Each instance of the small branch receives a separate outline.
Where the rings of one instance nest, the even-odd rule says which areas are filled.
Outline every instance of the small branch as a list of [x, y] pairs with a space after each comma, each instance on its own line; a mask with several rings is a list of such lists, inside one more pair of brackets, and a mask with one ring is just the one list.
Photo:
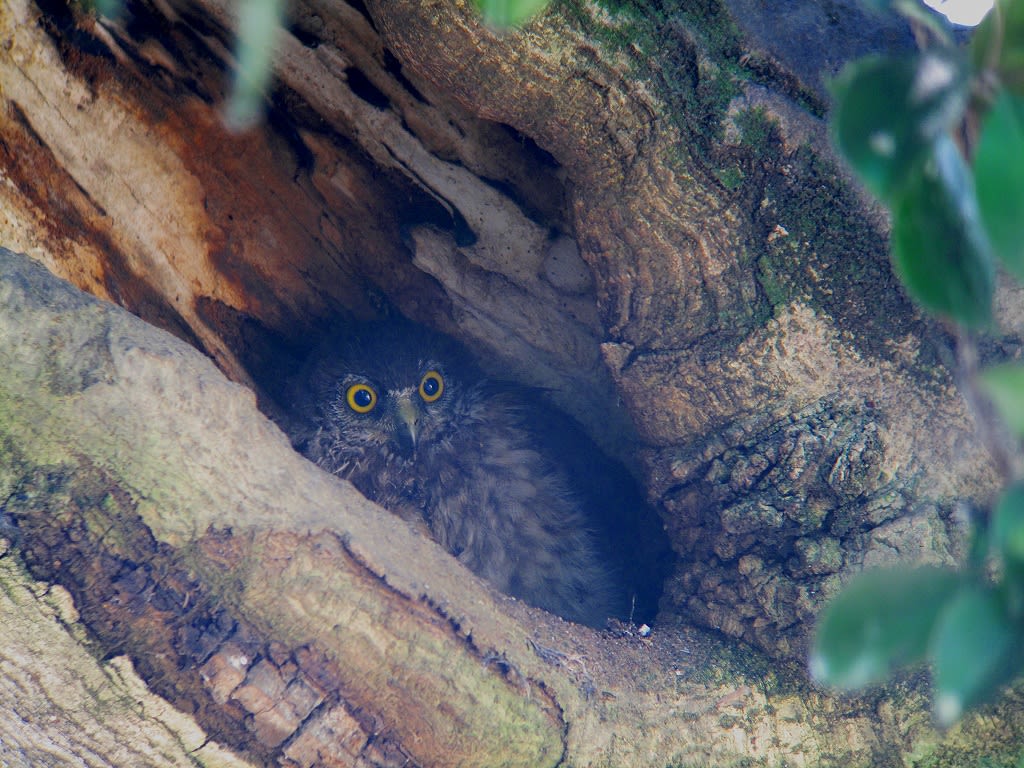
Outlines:
[[1019, 474], [1017, 467], [1019, 463], [1017, 446], [1012, 442], [1003, 426], [991, 402], [981, 391], [978, 385], [979, 369], [978, 351], [975, 338], [968, 332], [961, 329], [957, 330], [956, 350], [957, 369], [955, 373], [958, 387], [975, 421], [979, 438], [992, 458], [998, 473], [1004, 484], [1012, 482]]

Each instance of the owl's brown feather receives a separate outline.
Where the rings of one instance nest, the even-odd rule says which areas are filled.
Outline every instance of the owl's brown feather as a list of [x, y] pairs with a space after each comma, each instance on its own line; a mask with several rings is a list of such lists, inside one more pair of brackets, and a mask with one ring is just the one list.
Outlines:
[[[364, 326], [328, 342], [314, 354], [298, 399], [303, 406], [305, 426], [294, 435], [297, 446], [322, 467], [351, 481], [364, 495], [407, 520], [424, 525], [431, 535], [460, 561], [502, 591], [574, 621], [598, 626], [622, 608], [607, 562], [600, 552], [562, 466], [546, 452], [529, 424], [536, 394], [487, 382], [453, 341], [406, 322]], [[435, 370], [443, 381], [443, 391], [430, 403], [419, 390], [425, 374]], [[370, 388], [376, 399], [366, 413], [358, 413], [347, 397], [351, 389], [359, 406], [373, 398], [361, 388]]]

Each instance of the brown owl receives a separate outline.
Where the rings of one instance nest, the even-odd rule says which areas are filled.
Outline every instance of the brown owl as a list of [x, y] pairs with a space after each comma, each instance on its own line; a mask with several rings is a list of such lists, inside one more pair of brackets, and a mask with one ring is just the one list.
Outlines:
[[574, 621], [599, 626], [619, 612], [625, 597], [618, 594], [605, 557], [600, 553], [562, 463], [545, 451], [535, 428], [537, 414], [546, 412], [535, 392], [487, 380], [454, 341], [409, 323], [393, 321], [351, 329], [322, 345], [308, 363], [297, 398], [305, 425], [293, 434], [297, 447], [326, 470], [351, 481], [368, 499], [423, 527], [454, 556], [501, 591]]

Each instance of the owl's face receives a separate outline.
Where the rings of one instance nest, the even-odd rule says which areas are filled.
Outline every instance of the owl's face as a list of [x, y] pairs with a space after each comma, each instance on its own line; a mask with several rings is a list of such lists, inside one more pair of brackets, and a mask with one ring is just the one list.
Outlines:
[[453, 393], [445, 375], [445, 366], [433, 360], [426, 360], [408, 370], [409, 375], [395, 381], [358, 372], [348, 373], [342, 377], [331, 405], [331, 418], [336, 422], [351, 445], [355, 446], [384, 448], [403, 456], [413, 456], [420, 446], [433, 444], [453, 428], [450, 418]]
[[414, 332], [404, 325], [396, 333], [385, 327], [375, 329], [369, 338], [352, 339], [343, 360], [337, 360], [329, 382], [324, 417], [347, 446], [342, 451], [383, 454], [394, 459], [413, 461], [420, 454], [442, 447], [449, 438], [471, 420], [472, 387], [466, 388], [459, 351], [437, 347], [433, 336]]

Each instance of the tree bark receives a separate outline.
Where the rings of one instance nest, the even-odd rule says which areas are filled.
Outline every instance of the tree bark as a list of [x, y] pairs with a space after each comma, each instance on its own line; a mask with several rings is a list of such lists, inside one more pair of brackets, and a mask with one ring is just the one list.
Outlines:
[[[3, 455], [5, 622], [49, 638], [28, 655], [7, 641], [0, 651], [4, 672], [51, 721], [7, 709], [0, 744], [117, 766], [126, 742], [141, 764], [212, 763], [228, 750], [257, 765], [633, 765], [674, 762], [897, 765], [912, 755], [975, 757], [971, 749], [1008, 750], [1021, 718], [1008, 698], [997, 713], [1002, 740], [980, 718], [943, 740], [929, 725], [919, 678], [859, 699], [834, 699], [807, 686], [801, 668], [815, 614], [852, 572], [892, 560], [954, 563], [964, 542], [954, 509], [960, 498], [984, 503], [997, 483], [943, 362], [945, 338], [901, 297], [886, 263], [884, 222], [835, 169], [816, 112], [824, 106], [816, 69], [736, 28], [728, 7], [710, 4], [701, 18], [660, 7], [635, 16], [566, 2], [521, 31], [493, 32], [457, 3], [297, 3], [279, 40], [278, 79], [266, 125], [234, 135], [221, 123], [233, 6], [220, 0], [129, 5], [118, 24], [57, 5], [8, 0], [0, 14], [2, 244], [31, 255], [55, 274], [179, 336], [178, 342], [120, 311], [88, 299], [4, 250], [0, 403]], [[373, 316], [385, 304], [462, 338], [492, 371], [542, 388], [636, 474], [664, 525], [676, 557], [651, 639], [628, 627], [599, 635], [493, 594], [435, 546], [299, 457], [255, 405], [275, 414], [281, 375], [332, 318]], [[152, 734], [125, 742], [106, 710], [83, 703], [95, 695], [135, 712]], [[68, 680], [109, 680], [62, 701], [42, 671], [68, 669]], [[125, 698], [144, 685], [189, 718]], [[61, 724], [92, 717], [76, 741]], [[54, 594], [65, 624], [52, 625]]]

